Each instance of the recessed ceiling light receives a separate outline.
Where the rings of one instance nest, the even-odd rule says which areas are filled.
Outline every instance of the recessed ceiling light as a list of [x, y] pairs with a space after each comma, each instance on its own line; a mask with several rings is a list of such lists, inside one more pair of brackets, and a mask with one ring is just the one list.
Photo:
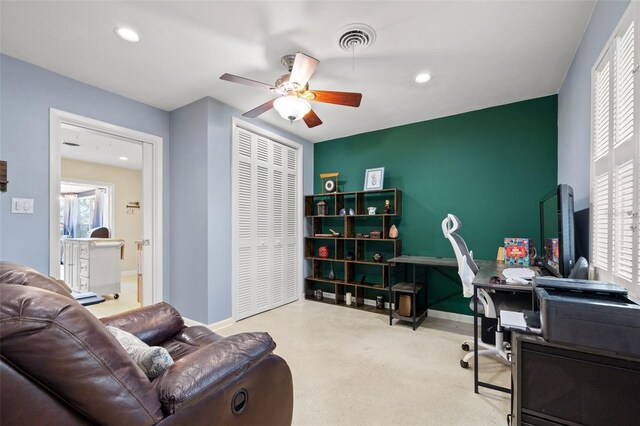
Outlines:
[[122, 156], [118, 158], [123, 161], [127, 161], [128, 159], [128, 157], [127, 157]]
[[428, 73], [420, 73], [415, 76], [414, 81], [417, 83], [422, 84], [427, 82], [431, 79], [431, 75]]
[[114, 30], [115, 34], [124, 40], [130, 42], [136, 43], [140, 41], [141, 39], [139, 35], [133, 30], [129, 28], [123, 27], [115, 27]]

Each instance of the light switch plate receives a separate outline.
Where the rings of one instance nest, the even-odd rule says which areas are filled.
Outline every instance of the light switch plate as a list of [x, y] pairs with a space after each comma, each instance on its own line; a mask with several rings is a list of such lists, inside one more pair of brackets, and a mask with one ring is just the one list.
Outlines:
[[11, 212], [18, 214], [34, 214], [34, 199], [18, 198], [13, 197], [11, 204]]

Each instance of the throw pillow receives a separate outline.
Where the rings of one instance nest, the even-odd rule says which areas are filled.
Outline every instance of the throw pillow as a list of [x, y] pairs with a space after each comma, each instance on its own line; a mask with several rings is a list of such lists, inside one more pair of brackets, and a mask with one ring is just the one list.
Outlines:
[[174, 363], [174, 362], [167, 350], [164, 348], [156, 346], [149, 346], [134, 335], [130, 333], [115, 327], [107, 326], [107, 328], [118, 341], [130, 357], [141, 369], [145, 373], [149, 379], [153, 379], [163, 373], [165, 369]]

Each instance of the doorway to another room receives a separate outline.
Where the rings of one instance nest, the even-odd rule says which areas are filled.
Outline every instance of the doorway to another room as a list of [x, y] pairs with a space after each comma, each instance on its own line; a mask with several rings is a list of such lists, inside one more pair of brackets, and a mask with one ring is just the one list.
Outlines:
[[[161, 207], [162, 183], [161, 138], [51, 109], [51, 181], [50, 274], [61, 278], [75, 291], [74, 296], [98, 317], [115, 314], [162, 300], [162, 260]], [[92, 294], [97, 295], [96, 303], [89, 306], [87, 296]]]

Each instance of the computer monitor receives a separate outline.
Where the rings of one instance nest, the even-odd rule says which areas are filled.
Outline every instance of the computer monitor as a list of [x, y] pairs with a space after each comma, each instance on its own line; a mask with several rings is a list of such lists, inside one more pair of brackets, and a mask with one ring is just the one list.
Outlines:
[[575, 261], [574, 210], [573, 190], [569, 185], [559, 184], [556, 189], [543, 197], [540, 201], [539, 207], [540, 211], [540, 219], [542, 260], [543, 266], [554, 275], [563, 278], [567, 278], [572, 269]]

